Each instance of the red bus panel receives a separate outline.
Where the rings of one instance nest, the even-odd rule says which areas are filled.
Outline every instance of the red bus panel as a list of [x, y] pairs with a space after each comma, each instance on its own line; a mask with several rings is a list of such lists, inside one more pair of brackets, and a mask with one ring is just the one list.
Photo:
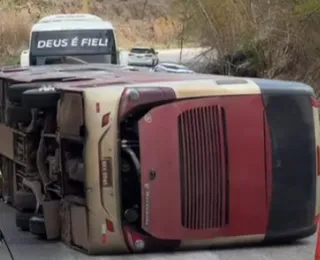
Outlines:
[[271, 183], [270, 164], [270, 140], [267, 134], [263, 103], [261, 97], [256, 95], [248, 96], [215, 97], [185, 100], [159, 106], [151, 110], [139, 123], [141, 170], [142, 207], [142, 226], [145, 231], [160, 239], [204, 239], [222, 236], [231, 236], [261, 234], [265, 234], [267, 228]]

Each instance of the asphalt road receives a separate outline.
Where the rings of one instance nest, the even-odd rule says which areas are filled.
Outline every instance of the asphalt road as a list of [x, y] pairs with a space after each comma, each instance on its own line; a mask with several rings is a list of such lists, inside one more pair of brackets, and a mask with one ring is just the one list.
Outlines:
[[[161, 260], [236, 260], [314, 260], [314, 252], [316, 240], [315, 236], [301, 241], [292, 245], [264, 247], [252, 247], [212, 250], [193, 252], [182, 252], [167, 254], [139, 255], [92, 257], [88, 256], [68, 248], [62, 244], [57, 242], [48, 242], [40, 240], [28, 233], [17, 230], [15, 226], [14, 209], [0, 202], [0, 226], [12, 252], [15, 260], [136, 260], [140, 259]], [[0, 248], [0, 260], [10, 260], [8, 252], [3, 244]]]
[[[203, 48], [184, 48], [181, 54], [181, 60], [180, 57], [180, 49], [179, 49], [157, 50], [160, 62], [164, 62], [183, 63], [188, 63], [193, 61], [196, 60], [200, 62], [205, 60], [206, 58], [205, 56], [200, 58], [201, 57], [197, 57], [207, 49]], [[129, 52], [127, 51], [121, 51], [120, 54], [120, 62], [123, 66], [128, 64], [128, 56]]]

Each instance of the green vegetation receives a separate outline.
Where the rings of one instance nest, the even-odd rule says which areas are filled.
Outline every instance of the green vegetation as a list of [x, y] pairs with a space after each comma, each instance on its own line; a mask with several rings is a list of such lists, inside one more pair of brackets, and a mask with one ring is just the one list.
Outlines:
[[12, 57], [8, 57], [7, 60], [4, 61], [5, 64], [10, 66], [13, 65], [17, 65], [20, 61], [20, 56], [10, 56]]
[[251, 63], [255, 65], [259, 71], [258, 75], [263, 77], [289, 79], [303, 81], [315, 86], [319, 86], [320, 80], [319, 74], [320, 66], [320, 31], [318, 27], [318, 22], [320, 18], [320, 0], [280, 0], [276, 1], [266, 0], [226, 0], [222, 1], [214, 0], [175, 0], [175, 10], [180, 10], [180, 17], [185, 17], [185, 38], [198, 39], [203, 45], [210, 46], [216, 49], [220, 58], [240, 50], [248, 54]]
[[30, 27], [39, 17], [54, 13], [79, 12], [90, 12], [101, 16], [113, 22], [117, 30], [118, 44], [124, 48], [129, 48], [133, 45], [153, 44], [157, 48], [162, 48], [199, 45], [210, 46], [217, 51], [219, 57], [223, 58], [240, 50], [247, 54], [251, 66], [253, 66], [259, 71], [258, 75], [262, 77], [279, 78], [303, 81], [315, 86], [320, 86], [320, 79], [318, 75], [320, 70], [320, 31], [318, 27], [318, 22], [320, 18], [320, 0], [314, 0], [185, 0], [71, 0], [49, 0], [45, 1], [35, 0], [26, 1], [20, 0], [5, 0], [0, 2], [0, 58], [2, 62], [16, 63], [17, 57], [28, 42]]
[[159, 0], [155, 1], [149, 0], [131, 0], [127, 1], [121, 0], [30, 0], [0, 0], [0, 64], [4, 64], [7, 60], [11, 61], [15, 58], [7, 58], [17, 56], [28, 44], [29, 35], [32, 24], [40, 18], [49, 14], [66, 13], [93, 13], [111, 21], [114, 25], [117, 31], [117, 36], [118, 44], [124, 48], [129, 48], [133, 45], [153, 45], [164, 48], [178, 45], [176, 34], [178, 34], [180, 23], [175, 17], [171, 15], [171, 5], [174, 0]]
[[320, 12], [320, 1], [318, 0], [298, 0], [300, 1], [296, 1], [294, 11], [295, 9], [295, 13], [301, 16], [307, 16], [315, 14]]

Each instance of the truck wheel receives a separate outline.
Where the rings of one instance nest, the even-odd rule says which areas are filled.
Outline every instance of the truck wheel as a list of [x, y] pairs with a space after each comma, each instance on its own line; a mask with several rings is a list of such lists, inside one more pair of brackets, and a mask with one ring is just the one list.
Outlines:
[[36, 88], [41, 88], [39, 87], [43, 86], [43, 83], [38, 83], [38, 82], [36, 83], [27, 83], [15, 84], [11, 85], [8, 89], [7, 96], [10, 102], [17, 103], [21, 104], [22, 95], [25, 91]]
[[15, 195], [15, 201], [14, 205], [17, 209], [21, 211], [26, 210], [35, 210], [36, 206], [36, 199], [33, 193], [32, 192], [24, 191], [20, 191], [22, 190], [18, 191], [17, 191]]
[[23, 231], [29, 231], [29, 221], [32, 217], [35, 214], [27, 212], [23, 212], [17, 211], [16, 214], [16, 227], [17, 227]]
[[54, 88], [50, 87], [43, 87], [41, 88], [33, 89], [25, 91], [22, 95], [22, 105], [28, 108], [47, 109], [55, 108], [60, 97], [60, 93]]
[[43, 217], [41, 217], [33, 216], [29, 221], [29, 227], [30, 233], [31, 233], [40, 237], [45, 238], [46, 238], [46, 234], [45, 221]]
[[11, 106], [7, 108], [8, 121], [10, 124], [14, 124], [19, 123], [28, 124], [31, 122], [32, 118], [31, 112], [30, 110], [23, 107], [17, 106]]

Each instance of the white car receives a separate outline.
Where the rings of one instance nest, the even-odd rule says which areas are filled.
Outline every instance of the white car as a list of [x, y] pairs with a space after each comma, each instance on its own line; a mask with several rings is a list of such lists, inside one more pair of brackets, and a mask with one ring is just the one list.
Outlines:
[[172, 63], [161, 63], [155, 66], [155, 67], [151, 69], [151, 71], [156, 72], [160, 72], [177, 73], [186, 73], [188, 74], [193, 73], [195, 72], [191, 70], [185, 66], [180, 64]]
[[158, 64], [159, 63], [158, 52], [156, 52], [153, 48], [147, 47], [135, 47], [131, 49], [129, 54], [128, 55], [128, 65], [135, 66], [152, 66], [152, 67]]

